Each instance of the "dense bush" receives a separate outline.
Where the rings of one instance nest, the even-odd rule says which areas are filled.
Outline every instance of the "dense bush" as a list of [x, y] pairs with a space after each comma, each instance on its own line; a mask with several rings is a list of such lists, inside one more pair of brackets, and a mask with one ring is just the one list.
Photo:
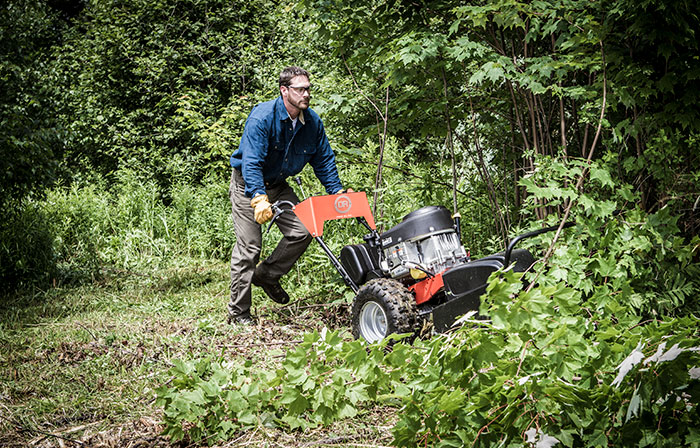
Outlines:
[[[670, 214], [670, 206], [648, 215], [639, 208], [633, 188], [611, 175], [611, 170], [602, 163], [594, 163], [588, 168], [588, 164], [579, 160], [562, 161], [543, 157], [537, 164], [537, 169], [521, 182], [530, 194], [527, 211], [533, 216], [545, 199], [550, 207], [562, 207], [573, 202], [572, 213], [578, 226], [568, 231], [576, 236], [558, 244], [549, 261], [553, 265], [549, 278], [564, 282], [584, 292], [586, 298], [597, 305], [592, 312], [614, 299], [624, 309], [641, 316], [654, 317], [700, 311], [700, 302], [696, 299], [700, 293], [700, 266], [697, 259], [700, 240], [697, 236], [687, 241], [678, 225], [678, 217]], [[588, 169], [591, 178], [580, 191], [572, 187]], [[551, 235], [543, 235], [540, 239], [546, 242], [551, 239]]]
[[215, 0], [177, 2], [142, 0], [89, 2], [66, 35], [64, 44], [55, 49], [57, 70], [63, 75], [61, 87], [64, 94], [56, 107], [62, 121], [71, 126], [66, 143], [70, 171], [95, 170], [105, 175], [124, 167], [145, 170], [163, 188], [178, 178], [184, 164], [194, 179], [202, 179], [208, 172], [221, 173], [246, 113], [262, 91], [267, 93], [274, 76], [269, 77], [278, 44], [272, 23], [275, 7], [265, 0], [237, 2]]
[[39, 195], [57, 180], [62, 151], [61, 140], [64, 134], [63, 124], [56, 117], [54, 105], [59, 93], [54, 86], [56, 75], [52, 65], [51, 47], [59, 40], [65, 25], [56, 12], [43, 2], [27, 0], [3, 2], [0, 11], [0, 145], [2, 153], [0, 160], [0, 220], [5, 220], [5, 214], [9, 215], [19, 208], [23, 199], [30, 195]]
[[51, 230], [50, 218], [40, 206], [35, 203], [27, 203], [20, 212], [5, 214], [4, 219], [0, 221], [0, 279], [0, 291], [5, 292], [12, 289], [21, 284], [36, 283], [46, 284], [56, 273], [56, 262], [53, 247], [53, 239], [54, 235]]

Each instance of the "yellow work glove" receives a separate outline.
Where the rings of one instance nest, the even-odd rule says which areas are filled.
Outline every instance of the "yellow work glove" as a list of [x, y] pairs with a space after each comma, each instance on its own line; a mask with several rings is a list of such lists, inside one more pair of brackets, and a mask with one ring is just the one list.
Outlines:
[[251, 201], [251, 205], [254, 209], [254, 214], [256, 222], [261, 225], [265, 223], [270, 220], [273, 216], [273, 214], [269, 200], [267, 195], [261, 194], [254, 197]]

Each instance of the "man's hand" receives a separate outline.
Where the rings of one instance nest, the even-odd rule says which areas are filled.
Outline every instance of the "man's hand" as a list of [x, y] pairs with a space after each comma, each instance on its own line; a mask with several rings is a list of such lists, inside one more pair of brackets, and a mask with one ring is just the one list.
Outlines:
[[347, 189], [342, 189], [336, 192], [335, 194], [353, 193], [354, 191], [353, 189], [349, 188]]
[[254, 197], [251, 201], [251, 205], [254, 209], [254, 214], [256, 222], [261, 225], [269, 221], [273, 216], [273, 214], [269, 200], [267, 195], [261, 194]]

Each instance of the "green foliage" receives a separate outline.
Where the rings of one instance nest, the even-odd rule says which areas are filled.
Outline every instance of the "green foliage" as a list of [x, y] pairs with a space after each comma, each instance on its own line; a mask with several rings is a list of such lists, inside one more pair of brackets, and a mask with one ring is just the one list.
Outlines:
[[[555, 439], [564, 446], [627, 446], [647, 440], [654, 446], [672, 445], [693, 436], [684, 424], [696, 425], [699, 385], [693, 369], [698, 362], [697, 351], [698, 334], [694, 318], [654, 323], [644, 327], [631, 327], [621, 324], [603, 331], [597, 328], [599, 320], [605, 319], [606, 313], [591, 315], [581, 312], [580, 292], [560, 284], [549, 287], [537, 287], [528, 292], [517, 293], [521, 286], [515, 274], [507, 274], [501, 279], [494, 279], [489, 288], [488, 299], [481, 305], [492, 321], [478, 324], [481, 328], [464, 328], [441, 340], [431, 342], [432, 350], [424, 351], [418, 365], [435, 366], [434, 373], [422, 375], [411, 396], [405, 398], [404, 418], [394, 431], [398, 446], [410, 446], [418, 440], [436, 446], [459, 446], [478, 442], [481, 447], [499, 443], [505, 446]], [[634, 378], [620, 385], [628, 364], [624, 358], [640, 346], [651, 347], [642, 354], [647, 369], [640, 369]], [[667, 357], [673, 363], [667, 364], [652, 356], [666, 338], [682, 345], [682, 358]], [[644, 389], [644, 397], [639, 396], [638, 389]]]
[[12, 219], [9, 214], [15, 212], [24, 198], [33, 194], [39, 195], [56, 180], [59, 161], [62, 154], [61, 142], [62, 127], [52, 112], [51, 107], [57, 93], [53, 85], [54, 74], [49, 49], [60, 36], [64, 25], [54, 12], [45, 3], [28, 0], [13, 0], [5, 3], [0, 7], [0, 88], [0, 207], [0, 220]]
[[78, 165], [71, 169], [93, 168], [104, 174], [125, 166], [147, 170], [161, 185], [177, 179], [179, 165], [186, 164], [195, 178], [200, 179], [208, 172], [222, 170], [227, 165], [223, 152], [232, 152], [231, 136], [220, 129], [230, 124], [233, 132], [240, 126], [240, 110], [249, 110], [259, 89], [267, 83], [254, 68], [275, 56], [267, 49], [274, 44], [270, 15], [274, 10], [268, 2], [190, 1], [173, 4], [167, 1], [136, 0], [125, 2], [89, 2], [61, 48], [57, 49], [59, 67], [65, 75], [63, 90], [67, 93], [59, 106], [63, 120], [71, 123], [70, 154]]
[[81, 185], [75, 184], [69, 188], [57, 188], [48, 192], [44, 201], [30, 202], [16, 215], [2, 224], [2, 275], [8, 287], [31, 283], [44, 284], [48, 281], [62, 283], [100, 278], [105, 270], [141, 268], [175, 262], [178, 258], [225, 259], [229, 256], [234, 239], [230, 216], [226, 184], [212, 181], [198, 188], [183, 184], [173, 185], [169, 192], [169, 204], [161, 197], [159, 188], [153, 180], [143, 181], [132, 171], [126, 170], [117, 173], [118, 181], [109, 189], [104, 181], [98, 178]]
[[[551, 260], [553, 280], [562, 280], [584, 292], [592, 305], [591, 312], [596, 312], [605, 307], [632, 309], [643, 316], [656, 316], [700, 311], [696, 298], [700, 290], [700, 268], [696, 259], [700, 241], [697, 236], [689, 242], [681, 236], [677, 217], [670, 214], [670, 207], [666, 207], [655, 213], [647, 215], [634, 205], [637, 197], [631, 187], [614, 178], [604, 163], [593, 163], [589, 169], [584, 161], [541, 159], [535, 171], [521, 182], [531, 195], [528, 201], [530, 211], [534, 211], [546, 198], [550, 207], [561, 207], [570, 201], [574, 203], [573, 212], [577, 225], [571, 232], [575, 235], [557, 246]], [[586, 170], [591, 174], [582, 191], [577, 191], [573, 186]], [[552, 238], [544, 234], [543, 239]]]
[[4, 292], [22, 284], [47, 282], [56, 272], [56, 262], [53, 250], [53, 235], [50, 229], [50, 218], [41, 207], [34, 203], [30, 203], [23, 207], [21, 212], [6, 213], [0, 224], [0, 276], [1, 282], [0, 291]]
[[[322, 1], [311, 0], [275, 6], [267, 2], [185, 1], [175, 5], [159, 0], [88, 2], [66, 23], [49, 5], [16, 0], [3, 9], [2, 79], [7, 85], [1, 100], [4, 161], [3, 199], [19, 205], [28, 192], [40, 192], [60, 174], [69, 179], [64, 186], [101, 172], [108, 190], [125, 165], [156, 183], [156, 198], [169, 197], [172, 186], [198, 185], [204, 180], [225, 181], [229, 170], [226, 159], [236, 146], [247, 112], [255, 102], [276, 95], [275, 78], [280, 67], [294, 62], [312, 69], [318, 90], [314, 105], [322, 114], [348, 183], [357, 188], [371, 189], [378, 159], [376, 140], [388, 92], [387, 180], [379, 188], [379, 221], [389, 224], [420, 204], [451, 204], [452, 162], [445, 140], [449, 122], [454, 144], [458, 211], [462, 213], [466, 245], [476, 254], [502, 248], [509, 230], [524, 226], [521, 209], [528, 193], [518, 182], [542, 154], [562, 159], [588, 155], [606, 94], [605, 114], [594, 157], [617, 165], [614, 174], [642, 193], [633, 199], [654, 213], [667, 205], [687, 238], [697, 233], [698, 164], [695, 95], [697, 5], [688, 2], [671, 5], [617, 1], [607, 4], [578, 1], [425, 2], [420, 4]], [[553, 210], [556, 204], [541, 209], [540, 218]], [[687, 291], [684, 285], [674, 283], [674, 290]], [[160, 228], [151, 214], [151, 228]], [[557, 201], [550, 193], [542, 201]]]
[[640, 202], [645, 209], [654, 210], [669, 206], [675, 215], [681, 215], [680, 227], [688, 236], [697, 235], [699, 228], [695, 205], [698, 194], [696, 181], [700, 167], [697, 148], [698, 120], [698, 70], [700, 62], [697, 58], [698, 46], [696, 35], [700, 18], [697, 4], [685, 3], [629, 2], [625, 0], [616, 3], [609, 11], [605, 25], [611, 38], [606, 41], [610, 77], [617, 101], [610, 113], [610, 120], [615, 126], [613, 139], [623, 147], [615, 147], [627, 181], [639, 187], [641, 193]]
[[560, 284], [517, 294], [522, 285], [515, 273], [507, 273], [490, 283], [488, 299], [481, 308], [491, 316], [491, 321], [471, 321], [450, 335], [444, 335], [409, 346], [398, 342], [389, 353], [383, 346], [366, 346], [359, 341], [349, 342], [330, 332], [308, 334], [296, 348], [288, 352], [277, 370], [260, 371], [247, 363], [223, 363], [209, 359], [179, 363], [170, 371], [175, 377], [172, 385], [158, 389], [158, 403], [164, 407], [166, 431], [175, 441], [184, 438], [211, 443], [232, 438], [240, 431], [260, 425], [300, 430], [355, 416], [378, 404], [399, 407], [399, 420], [393, 430], [395, 446], [462, 446], [466, 444], [520, 446], [526, 442], [554, 440], [566, 446], [627, 446], [644, 442], [656, 447], [693, 440], [693, 429], [698, 423], [700, 341], [695, 318], [672, 319], [629, 327], [619, 322], [614, 328], [598, 329], [599, 321], [609, 314], [591, 315], [580, 310], [580, 292]]
[[[360, 415], [377, 406], [395, 406], [399, 418], [392, 431], [395, 446], [555, 446], [672, 446], [695, 443], [700, 397], [700, 334], [693, 311], [697, 312], [697, 240], [688, 245], [680, 238], [675, 219], [664, 211], [649, 215], [625, 203], [635, 198], [630, 187], [619, 184], [604, 164], [543, 158], [523, 184], [530, 194], [528, 210], [533, 213], [545, 198], [551, 207], [572, 205], [576, 224], [557, 245], [550, 260], [525, 276], [509, 271], [493, 273], [479, 312], [485, 320], [466, 316], [454, 332], [407, 344], [367, 346], [359, 341], [347, 342], [337, 333], [308, 334], [300, 345], [287, 352], [278, 369], [260, 371], [250, 364], [230, 363], [208, 359], [178, 365], [172, 372], [179, 381], [158, 391], [158, 403], [165, 408], [167, 435], [211, 443], [236, 437], [239, 432], [262, 425], [301, 430]], [[574, 188], [578, 177], [588, 174], [589, 180], [581, 190]], [[552, 235], [544, 236], [532, 246], [547, 244]]]
[[[551, 116], [558, 112], [554, 106], [561, 97], [565, 102], [568, 115], [575, 115], [568, 133], [579, 133], [567, 143], [579, 154], [583, 154], [581, 125], [592, 121], [588, 111], [600, 109], [601, 80], [587, 86], [579, 80], [599, 70], [601, 59], [598, 46], [598, 25], [582, 2], [523, 2], [515, 1], [487, 2], [429, 2], [421, 4], [388, 3], [378, 6], [358, 0], [350, 8], [346, 2], [318, 2], [311, 0], [302, 2], [323, 26], [318, 31], [319, 37], [333, 47], [353, 71], [362, 90], [382, 107], [385, 88], [390, 90], [389, 132], [413, 147], [409, 157], [418, 161], [433, 163], [444, 158], [448, 119], [455, 139], [458, 166], [467, 166], [479, 154], [487, 160], [478, 164], [500, 184], [498, 204], [517, 204], [519, 194], [512, 185], [517, 174], [510, 169], [514, 162], [519, 166], [534, 153], [555, 153], [560, 137]], [[357, 100], [355, 90], [336, 102], [338, 112], [345, 113], [345, 105]], [[473, 167], [466, 176], [476, 176]], [[501, 153], [496, 148], [510, 148]]]
[[163, 386], [157, 390], [157, 403], [165, 408], [166, 433], [175, 441], [187, 438], [196, 442], [206, 439], [209, 444], [230, 438], [239, 431], [263, 425], [269, 427], [281, 426], [302, 430], [328, 424], [336, 420], [355, 417], [365, 402], [377, 399], [377, 390], [391, 378], [377, 364], [383, 357], [382, 347], [375, 346], [368, 351], [360, 341], [346, 342], [337, 333], [324, 331], [305, 334], [304, 340], [286, 355], [279, 368], [273, 371], [259, 370], [251, 362], [223, 364], [220, 360], [204, 359], [189, 362], [177, 361], [170, 372], [175, 378], [170, 386]]
[[[689, 237], [697, 233], [697, 178], [700, 168], [697, 147], [697, 53], [698, 4], [690, 2], [673, 3], [615, 1], [600, 3], [573, 0], [528, 2], [514, 0], [458, 2], [386, 3], [302, 0], [302, 4], [320, 26], [316, 33], [352, 71], [360, 89], [383, 110], [385, 93], [389, 91], [389, 132], [411, 150], [410, 159], [434, 164], [446, 150], [443, 139], [449, 126], [455, 139], [457, 165], [467, 168], [467, 177], [480, 173], [481, 195], [489, 198], [489, 206], [476, 209], [502, 214], [488, 234], [505, 233], [515, 222], [524, 193], [516, 184], [523, 170], [533, 170], [536, 156], [604, 158], [611, 154], [617, 159], [621, 177], [643, 193], [637, 200], [647, 212], [670, 205], [674, 215], [681, 215], [681, 228]], [[357, 93], [357, 88], [334, 96], [330, 110], [352, 122], [358, 110], [378, 115]], [[368, 133], [374, 122], [363, 123]], [[594, 139], [599, 124], [602, 132]]]

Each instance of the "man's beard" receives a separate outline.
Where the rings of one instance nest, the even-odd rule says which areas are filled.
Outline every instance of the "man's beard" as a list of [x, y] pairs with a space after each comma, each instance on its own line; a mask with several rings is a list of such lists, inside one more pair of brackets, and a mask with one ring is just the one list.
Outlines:
[[310, 99], [301, 99], [297, 101], [294, 100], [290, 98], [290, 104], [295, 107], [301, 110], [305, 110], [309, 108]]

